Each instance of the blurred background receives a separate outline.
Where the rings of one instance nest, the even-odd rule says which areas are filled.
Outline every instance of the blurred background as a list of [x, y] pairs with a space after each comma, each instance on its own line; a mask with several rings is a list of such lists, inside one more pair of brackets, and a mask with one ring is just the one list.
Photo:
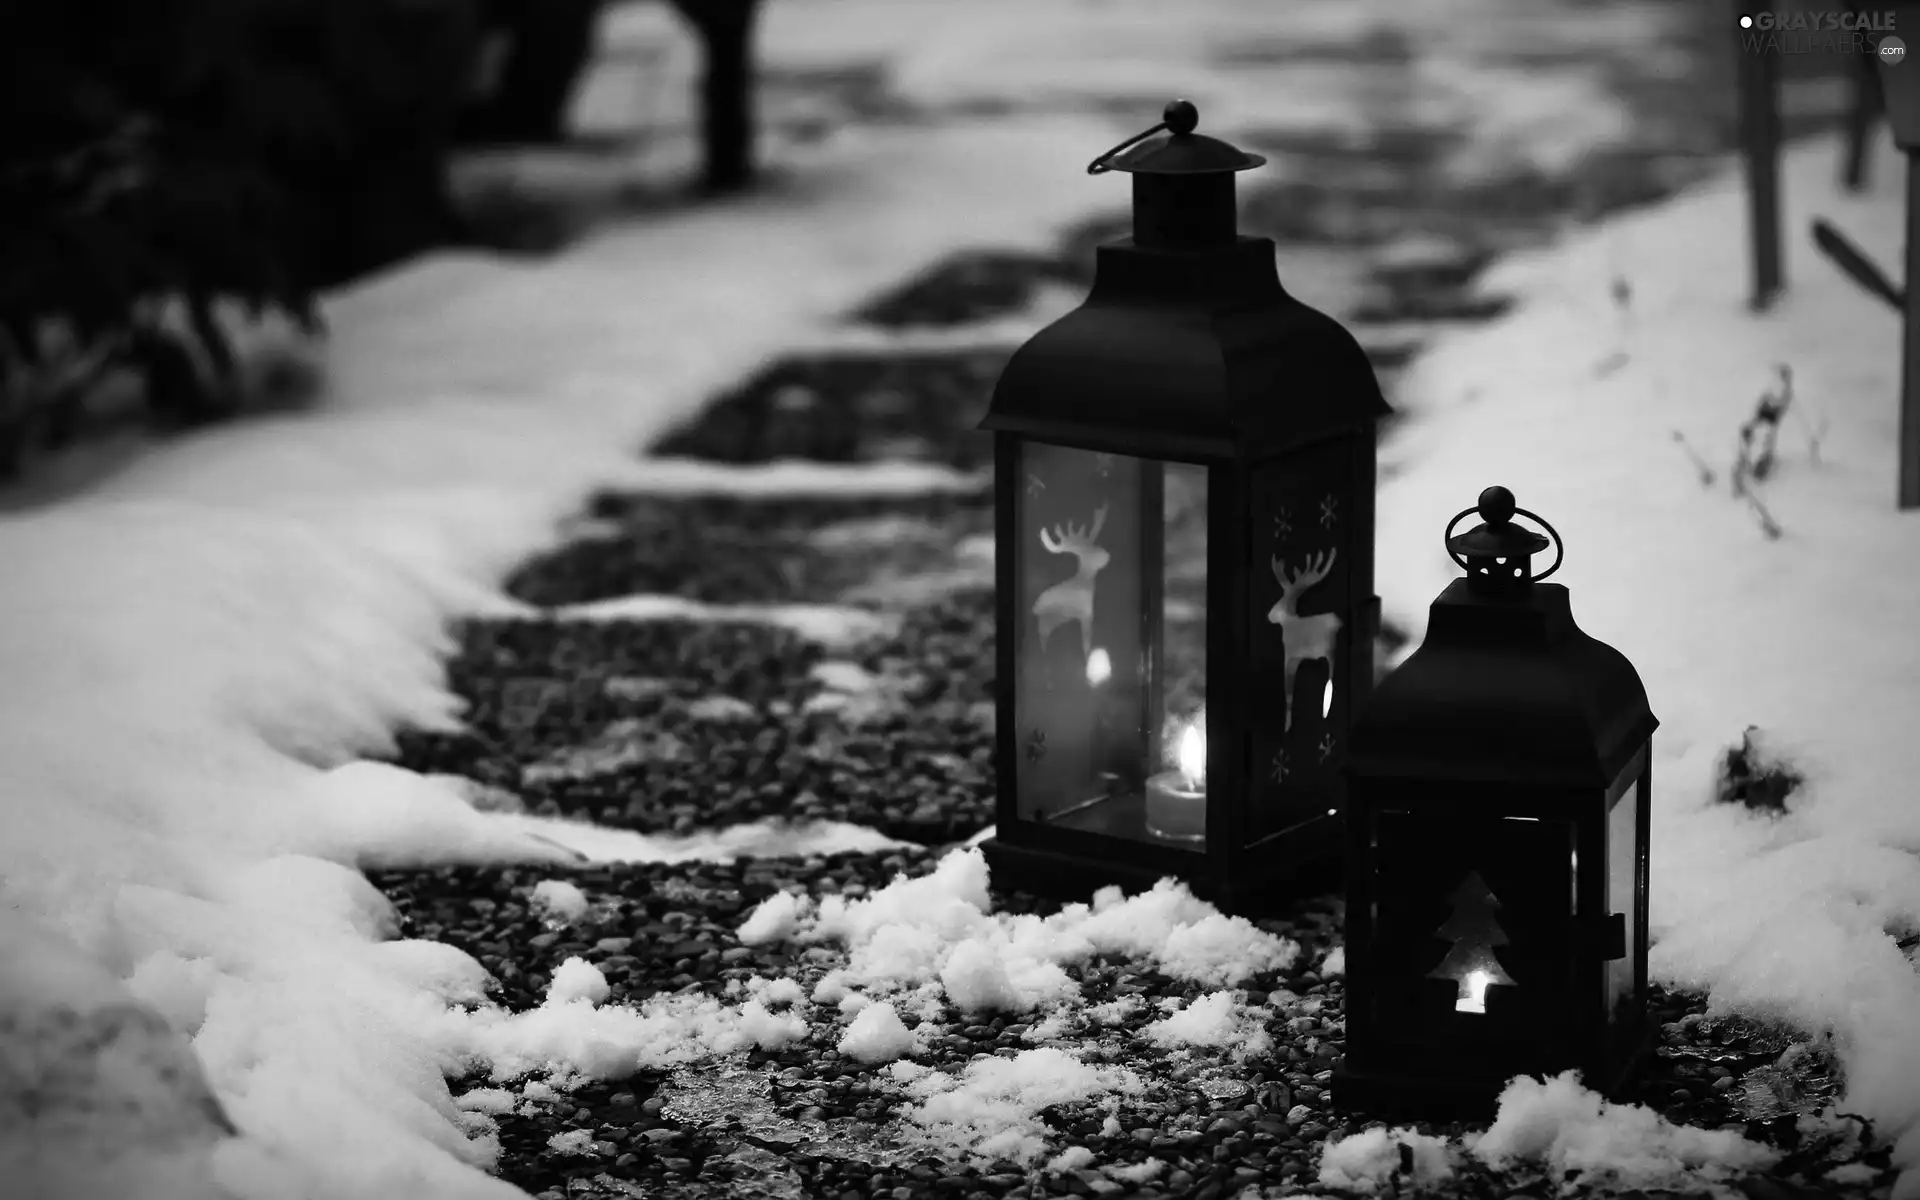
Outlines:
[[[0, 473], [12, 479], [48, 454], [129, 422], [160, 433], [310, 396], [316, 368], [286, 357], [243, 371], [234, 344], [250, 317], [278, 317], [322, 338], [317, 299], [449, 248], [536, 258], [560, 253], [598, 227], [805, 185], [848, 137], [1061, 112], [1106, 115], [1119, 139], [1152, 123], [1171, 94], [1196, 94], [1205, 128], [1270, 157], [1273, 167], [1243, 188], [1245, 231], [1276, 237], [1317, 301], [1343, 318], [1384, 323], [1483, 316], [1498, 300], [1465, 296], [1460, 285], [1492, 255], [1548, 237], [1555, 227], [1660, 198], [1696, 178], [1736, 141], [1733, 10], [1699, 0], [1456, 0], [1413, 6], [1310, 0], [1200, 0], [1188, 5], [1107, 0], [39, 0], [0, 5]], [[1083, 280], [1092, 244], [1125, 231], [1124, 192], [1110, 217], [1073, 231], [1049, 265], [979, 258], [920, 303], [965, 306], [969, 294]], [[1838, 122], [1852, 100], [1845, 58], [1808, 54], [1785, 59], [1782, 109], [1789, 138]], [[1381, 267], [1383, 246], [1400, 256], [1399, 273]]]

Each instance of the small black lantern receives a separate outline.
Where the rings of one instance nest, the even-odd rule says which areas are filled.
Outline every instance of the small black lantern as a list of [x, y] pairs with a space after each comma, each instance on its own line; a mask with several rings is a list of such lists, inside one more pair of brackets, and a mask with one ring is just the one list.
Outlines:
[[[1573, 621], [1566, 587], [1539, 582], [1559, 567], [1563, 545], [1549, 568], [1535, 576], [1532, 559], [1550, 540], [1511, 522], [1516, 513], [1558, 533], [1494, 486], [1446, 527], [1448, 553], [1467, 571], [1434, 601], [1422, 646], [1379, 684], [1355, 725], [1349, 767], [1345, 1057], [1333, 1073], [1333, 1100], [1343, 1108], [1461, 1119], [1488, 1115], [1508, 1078], [1578, 1068], [1588, 1086], [1616, 1094], [1648, 1045], [1647, 923], [1650, 736], [1657, 725], [1638, 674], [1623, 655], [1582, 632]], [[1455, 538], [1452, 529], [1477, 510], [1484, 523]]]
[[1366, 353], [1342, 326], [1284, 291], [1276, 275], [1274, 242], [1237, 233], [1234, 175], [1265, 160], [1195, 131], [1195, 106], [1175, 100], [1159, 125], [1095, 160], [1088, 170], [1133, 174], [1133, 237], [1098, 247], [1092, 291], [1081, 307], [1036, 334], [1008, 362], [981, 427], [996, 435], [998, 835], [983, 847], [1000, 885], [1071, 897], [1109, 883], [1138, 888], [1174, 874], [1224, 906], [1242, 908], [1299, 884], [1308, 868], [1338, 863], [1342, 775], [1350, 714], [1371, 685], [1378, 602], [1372, 591], [1376, 422], [1388, 412]]

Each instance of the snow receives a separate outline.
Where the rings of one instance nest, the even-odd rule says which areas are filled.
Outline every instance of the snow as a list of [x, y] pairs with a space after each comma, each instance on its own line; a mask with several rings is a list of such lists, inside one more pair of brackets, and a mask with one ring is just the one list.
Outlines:
[[[1834, 222], [1884, 264], [1900, 261], [1904, 163], [1887, 147], [1873, 165], [1875, 185], [1857, 197], [1835, 188], [1832, 142], [1793, 147], [1783, 162], [1788, 292], [1765, 317], [1745, 311], [1744, 199], [1731, 173], [1667, 205], [1606, 223], [1558, 248], [1496, 267], [1489, 286], [1517, 291], [1525, 301], [1505, 320], [1444, 339], [1409, 371], [1401, 398], [1416, 413], [1384, 446], [1377, 567], [1388, 618], [1420, 635], [1427, 601], [1456, 573], [1440, 547], [1440, 526], [1489, 484], [1504, 484], [1566, 537], [1565, 582], [1581, 627], [1624, 652], [1641, 672], [1656, 716], [1651, 880], [1652, 977], [1669, 986], [1707, 990], [1714, 1005], [1833, 1034], [1847, 1077], [1846, 1104], [1895, 1140], [1901, 1200], [1920, 1196], [1920, 976], [1894, 939], [1920, 926], [1920, 740], [1920, 640], [1912, 632], [1913, 595], [1920, 590], [1920, 519], [1893, 506], [1900, 322], [1812, 251], [1801, 231], [1816, 212]], [[1756, 490], [1784, 532], [1774, 541], [1727, 486], [1738, 428], [1776, 377], [1775, 363], [1791, 364], [1795, 397], [1779, 436], [1779, 469]], [[1806, 777], [1780, 816], [1712, 802], [1717, 762], [1752, 725]], [[1632, 283], [1630, 319], [1616, 320], [1608, 293], [1616, 274]], [[1717, 475], [1710, 488], [1674, 445], [1678, 430]], [[1621, 353], [1627, 363], [1607, 373], [1596, 366]]]
[[890, 1002], [867, 1002], [859, 1008], [836, 1047], [840, 1053], [864, 1065], [877, 1065], [894, 1061], [916, 1050], [916, 1040]]
[[1136, 1164], [1117, 1165], [1106, 1168], [1105, 1174], [1116, 1180], [1127, 1183], [1144, 1184], [1156, 1178], [1166, 1170], [1165, 1161], [1150, 1157]]
[[470, 1089], [455, 1099], [455, 1103], [461, 1109], [485, 1114], [496, 1115], [510, 1112], [517, 1106], [512, 1092], [498, 1088]]
[[584, 1000], [592, 1004], [602, 1003], [609, 997], [611, 989], [603, 973], [595, 966], [576, 956], [567, 958], [554, 970], [549, 984], [546, 1002], [550, 1004], [563, 1005], [576, 1000]]
[[555, 1153], [572, 1156], [587, 1156], [596, 1153], [592, 1133], [587, 1130], [574, 1129], [553, 1134], [547, 1141], [548, 1148]]
[[748, 918], [736, 931], [736, 937], [742, 945], [757, 946], [788, 939], [798, 930], [800, 921], [810, 905], [806, 897], [793, 892], [781, 891], [769, 896], [758, 904]]
[[555, 619], [579, 621], [704, 620], [770, 624], [833, 647], [846, 646], [893, 633], [898, 627], [898, 617], [844, 605], [817, 604], [713, 605], [669, 595], [631, 595], [556, 607], [548, 611]]
[[1247, 1007], [1233, 993], [1222, 991], [1205, 994], [1182, 1009], [1147, 1026], [1142, 1032], [1146, 1040], [1163, 1047], [1206, 1047], [1229, 1050], [1234, 1058], [1245, 1058], [1265, 1054], [1272, 1046], [1271, 1038], [1261, 1024], [1263, 1014]]
[[[1418, 1187], [1431, 1187], [1450, 1178], [1454, 1169], [1446, 1139], [1422, 1134], [1411, 1128], [1373, 1128], [1327, 1144], [1320, 1157], [1319, 1182], [1326, 1186], [1367, 1193], [1375, 1192], [1399, 1175]], [[1410, 1157], [1411, 1172], [1402, 1172]]]
[[587, 912], [589, 905], [585, 894], [578, 886], [566, 881], [549, 879], [537, 882], [530, 895], [530, 901], [534, 909], [544, 917], [560, 923], [573, 923]]
[[1130, 1069], [1092, 1065], [1059, 1048], [1042, 1047], [1020, 1051], [1014, 1058], [978, 1057], [956, 1075], [933, 1070], [912, 1080], [905, 1089], [921, 1103], [906, 1110], [906, 1119], [920, 1129], [932, 1146], [968, 1154], [982, 1164], [1001, 1158], [1028, 1165], [1045, 1155], [1046, 1136], [1038, 1114], [1048, 1106], [1143, 1093], [1145, 1085]]
[[1574, 1072], [1547, 1079], [1515, 1078], [1503, 1092], [1495, 1121], [1473, 1146], [1474, 1156], [1496, 1168], [1518, 1159], [1546, 1164], [1556, 1176], [1578, 1171], [1585, 1181], [1627, 1189], [1681, 1188], [1768, 1166], [1779, 1159], [1779, 1152], [1746, 1140], [1739, 1132], [1676, 1126], [1646, 1106], [1611, 1104], [1581, 1086]]
[[[1260, 930], [1243, 918], [1228, 918], [1170, 878], [1141, 894], [1125, 898], [1117, 888], [1097, 892], [1092, 905], [1072, 904], [1050, 917], [990, 913], [984, 854], [972, 847], [949, 851], [928, 875], [901, 876], [869, 896], [853, 900], [833, 894], [818, 900], [783, 892], [769, 897], [744, 919], [738, 935], [762, 945], [776, 940], [836, 944], [848, 950], [847, 962], [821, 982], [835, 988], [855, 986], [878, 992], [938, 983], [950, 1002], [964, 1011], [1022, 1013], [1079, 997], [1079, 987], [1067, 969], [1098, 954], [1145, 958], [1173, 977], [1213, 986], [1235, 986], [1258, 971], [1284, 968], [1298, 955], [1298, 943]], [[816, 999], [832, 1003], [832, 991], [815, 991]]]

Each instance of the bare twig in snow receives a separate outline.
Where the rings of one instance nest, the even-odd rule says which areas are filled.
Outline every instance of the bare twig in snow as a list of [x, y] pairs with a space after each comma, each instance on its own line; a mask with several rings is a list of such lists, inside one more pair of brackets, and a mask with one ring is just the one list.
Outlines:
[[1783, 534], [1782, 528], [1763, 502], [1749, 490], [1742, 495], [1759, 523], [1763, 534], [1770, 540], [1778, 540]]
[[1712, 468], [1691, 444], [1684, 434], [1676, 428], [1671, 435], [1673, 440], [1690, 459], [1699, 475], [1702, 488], [1709, 488], [1713, 486], [1716, 476]]
[[1732, 485], [1735, 496], [1747, 495], [1749, 481], [1764, 481], [1770, 474], [1776, 462], [1776, 445], [1779, 422], [1792, 401], [1792, 370], [1787, 364], [1776, 364], [1779, 381], [1779, 389], [1766, 391], [1760, 397], [1754, 415], [1740, 426], [1739, 443], [1732, 475]]

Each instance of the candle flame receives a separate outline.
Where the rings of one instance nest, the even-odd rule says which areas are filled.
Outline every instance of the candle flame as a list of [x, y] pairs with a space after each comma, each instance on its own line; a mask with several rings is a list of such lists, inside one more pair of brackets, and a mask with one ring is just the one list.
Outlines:
[[1104, 648], [1094, 648], [1087, 659], [1086, 676], [1090, 685], [1099, 686], [1112, 676], [1112, 670], [1110, 656]]
[[1463, 982], [1462, 993], [1456, 1001], [1456, 1011], [1485, 1014], [1485, 994], [1493, 976], [1485, 970], [1476, 969], [1469, 972]]
[[1178, 767], [1190, 787], [1197, 788], [1204, 782], [1206, 775], [1206, 742], [1201, 726], [1196, 723], [1186, 727], [1179, 737], [1176, 753]]

